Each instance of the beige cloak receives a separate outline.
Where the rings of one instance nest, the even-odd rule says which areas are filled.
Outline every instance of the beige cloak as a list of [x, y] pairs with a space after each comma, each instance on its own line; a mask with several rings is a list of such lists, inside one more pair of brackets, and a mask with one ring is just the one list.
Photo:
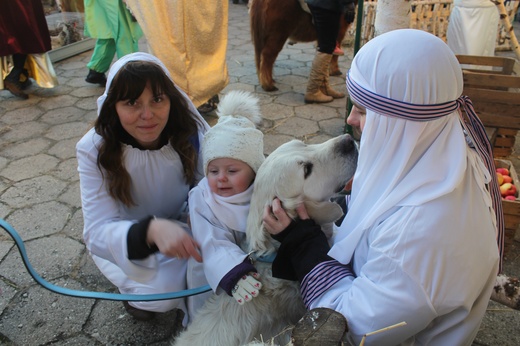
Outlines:
[[190, 98], [197, 108], [213, 96], [219, 93], [228, 83], [228, 74], [226, 62], [228, 19], [228, 1], [220, 0], [201, 0], [197, 1], [187, 0], [124, 0], [142, 28], [149, 46], [149, 52], [159, 58], [166, 66], [170, 72], [175, 82]]

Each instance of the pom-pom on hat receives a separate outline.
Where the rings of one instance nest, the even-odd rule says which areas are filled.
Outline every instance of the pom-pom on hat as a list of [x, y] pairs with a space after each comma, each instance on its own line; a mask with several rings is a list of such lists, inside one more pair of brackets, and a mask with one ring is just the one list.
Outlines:
[[263, 162], [265, 158], [263, 151], [264, 147], [263, 142], [263, 133], [255, 127], [261, 120], [260, 109], [258, 103], [258, 99], [249, 92], [241, 91], [231, 91], [223, 97], [217, 108], [218, 122], [205, 134], [202, 145], [202, 153], [204, 169], [205, 174], [207, 174], [208, 165], [212, 160], [220, 158], [230, 158], [242, 161], [249, 165], [255, 173]]

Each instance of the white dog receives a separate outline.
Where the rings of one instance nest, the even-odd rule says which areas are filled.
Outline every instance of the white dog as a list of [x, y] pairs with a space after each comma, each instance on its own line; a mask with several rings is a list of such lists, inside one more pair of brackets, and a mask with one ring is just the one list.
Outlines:
[[240, 244], [244, 251], [251, 254], [263, 285], [258, 296], [240, 306], [235, 299], [224, 293], [217, 295], [213, 294], [207, 301], [188, 328], [173, 341], [173, 346], [224, 346], [243, 345], [255, 340], [274, 340], [281, 344], [287, 344], [290, 336], [283, 332], [285, 328], [294, 324], [305, 314], [305, 308], [301, 299], [298, 282], [273, 278], [271, 272], [271, 264], [260, 260], [274, 255], [279, 245], [262, 227], [262, 217], [264, 206], [277, 197], [282, 201], [284, 207], [292, 217], [296, 216], [294, 209], [300, 202], [304, 203], [310, 216], [319, 224], [332, 226], [333, 222], [342, 216], [343, 212], [337, 203], [330, 202], [330, 198], [344, 187], [354, 174], [357, 160], [357, 148], [352, 138], [348, 135], [343, 135], [319, 144], [307, 145], [297, 139], [284, 144], [271, 153], [259, 169], [256, 177], [247, 226], [247, 244]]

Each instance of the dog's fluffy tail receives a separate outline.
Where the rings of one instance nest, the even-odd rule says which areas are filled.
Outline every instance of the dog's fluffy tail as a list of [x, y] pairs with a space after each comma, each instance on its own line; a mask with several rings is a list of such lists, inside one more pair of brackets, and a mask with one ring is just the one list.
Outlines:
[[237, 90], [234, 90], [227, 93], [221, 100], [218, 105], [217, 112], [216, 112], [219, 117], [225, 116], [244, 117], [256, 124], [258, 124], [262, 121], [259, 103], [259, 99], [249, 92]]

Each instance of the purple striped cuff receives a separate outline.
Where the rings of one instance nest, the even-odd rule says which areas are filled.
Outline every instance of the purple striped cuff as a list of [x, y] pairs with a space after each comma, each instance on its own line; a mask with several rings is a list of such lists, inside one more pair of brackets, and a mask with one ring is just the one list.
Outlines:
[[301, 292], [305, 306], [309, 309], [312, 302], [340, 280], [348, 276], [355, 276], [350, 266], [351, 265], [344, 265], [335, 260], [330, 260], [319, 264], [308, 273], [304, 278], [301, 284]]

